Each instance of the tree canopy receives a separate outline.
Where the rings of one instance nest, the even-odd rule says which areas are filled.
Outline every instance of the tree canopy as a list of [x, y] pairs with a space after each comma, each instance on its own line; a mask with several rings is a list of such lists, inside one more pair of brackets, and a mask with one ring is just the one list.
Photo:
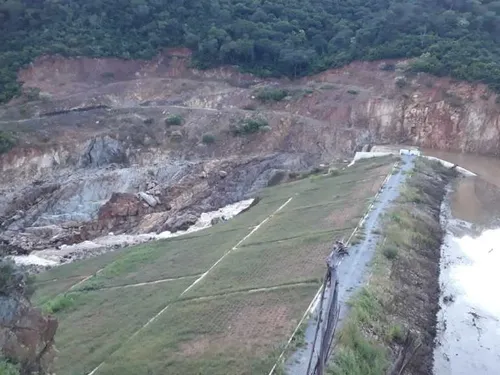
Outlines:
[[0, 0], [0, 101], [5, 101], [20, 92], [16, 80], [16, 71], [39, 55], [47, 53], [64, 55], [107, 56], [126, 58], [151, 58], [163, 47], [186, 46], [194, 50], [195, 63], [202, 68], [225, 64], [238, 65], [242, 69], [266, 76], [284, 75], [295, 77], [342, 65], [354, 60], [371, 60], [387, 58], [420, 57], [413, 65], [414, 69], [438, 75], [450, 75], [457, 78], [488, 83], [494, 90], [500, 90], [500, 1], [490, 0], [166, 0]]

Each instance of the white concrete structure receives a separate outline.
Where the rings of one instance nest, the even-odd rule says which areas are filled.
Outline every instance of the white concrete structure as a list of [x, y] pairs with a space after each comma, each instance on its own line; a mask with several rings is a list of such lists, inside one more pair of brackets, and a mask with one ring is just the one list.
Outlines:
[[473, 176], [478, 176], [473, 172], [472, 172], [453, 163], [434, 157], [430, 156], [422, 156], [430, 160], [433, 160], [441, 163], [444, 167], [448, 168], [452, 168], [455, 167], [456, 171], [466, 176], [472, 177]]
[[399, 154], [402, 155], [419, 156], [421, 156], [421, 151], [417, 149], [400, 149]]
[[352, 161], [348, 166], [352, 166], [357, 160], [369, 158], [380, 157], [391, 155], [395, 155], [395, 153], [391, 152], [356, 152], [356, 153]]

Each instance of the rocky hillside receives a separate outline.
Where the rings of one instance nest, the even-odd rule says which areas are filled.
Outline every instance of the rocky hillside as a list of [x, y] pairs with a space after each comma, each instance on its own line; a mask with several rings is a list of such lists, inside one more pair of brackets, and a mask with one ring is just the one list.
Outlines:
[[24, 84], [25, 95], [0, 108], [0, 130], [17, 142], [15, 146], [0, 156], [1, 181], [0, 186], [0, 246], [4, 251], [21, 253], [83, 241], [108, 233], [140, 233], [182, 229], [203, 212], [212, 210], [254, 194], [258, 189], [287, 177], [287, 173], [301, 171], [348, 156], [354, 151], [375, 143], [407, 143], [446, 150], [498, 155], [500, 106], [487, 88], [404, 72], [404, 62], [357, 63], [298, 81], [264, 79], [237, 72], [230, 68], [202, 71], [189, 68], [189, 50], [171, 50], [150, 61], [107, 59], [43, 57], [18, 74]]
[[[29, 300], [33, 292], [33, 288], [25, 274], [19, 270], [10, 262], [0, 259], [0, 373], [5, 374], [48, 374], [53, 372], [53, 363], [56, 353], [54, 337], [59, 324], [54, 316], [44, 316], [40, 310], [33, 307]], [[4, 358], [9, 359], [9, 363], [5, 362]]]

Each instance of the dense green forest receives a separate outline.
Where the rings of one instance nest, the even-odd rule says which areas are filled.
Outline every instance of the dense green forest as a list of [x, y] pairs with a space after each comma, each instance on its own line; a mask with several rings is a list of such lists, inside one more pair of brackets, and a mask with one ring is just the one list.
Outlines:
[[345, 64], [356, 59], [373, 59], [408, 57], [420, 57], [412, 68], [438, 75], [450, 75], [460, 79], [488, 82], [494, 90], [500, 90], [500, 1], [484, 0], [0, 0], [0, 101], [5, 101], [20, 91], [16, 81], [16, 70], [42, 53], [56, 53], [64, 55], [111, 56], [126, 58], [152, 58], [161, 47], [186, 46], [195, 50], [195, 62], [200, 68], [224, 64], [238, 64], [242, 69], [264, 75], [285, 75], [294, 77]]

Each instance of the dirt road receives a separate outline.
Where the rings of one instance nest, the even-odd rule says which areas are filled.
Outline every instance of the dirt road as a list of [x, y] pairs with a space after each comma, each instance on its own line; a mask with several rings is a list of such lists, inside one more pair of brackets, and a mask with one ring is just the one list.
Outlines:
[[[368, 266], [373, 257], [380, 235], [375, 233], [379, 226], [383, 214], [393, 200], [397, 198], [408, 173], [414, 166], [414, 157], [404, 156], [401, 162], [401, 168], [389, 177], [376, 197], [367, 215], [363, 218], [358, 227], [353, 233], [349, 241], [354, 237], [354, 233], [358, 231], [366, 234], [359, 244], [349, 246], [349, 256], [344, 257], [338, 264], [339, 294], [340, 313], [339, 318], [339, 326], [349, 312], [347, 302], [359, 289], [366, 281]], [[318, 350], [312, 351], [314, 345], [316, 325], [318, 320], [318, 309], [319, 301], [313, 305], [305, 333], [305, 346], [294, 353], [286, 362], [286, 373], [290, 375], [306, 375], [310, 357], [313, 355], [313, 363], [318, 354]], [[323, 305], [329, 306], [328, 299], [333, 297], [331, 291], [325, 290]], [[324, 309], [321, 321], [325, 323], [327, 311]], [[319, 348], [319, 338], [315, 348]], [[320, 333], [324, 328], [320, 326]]]

